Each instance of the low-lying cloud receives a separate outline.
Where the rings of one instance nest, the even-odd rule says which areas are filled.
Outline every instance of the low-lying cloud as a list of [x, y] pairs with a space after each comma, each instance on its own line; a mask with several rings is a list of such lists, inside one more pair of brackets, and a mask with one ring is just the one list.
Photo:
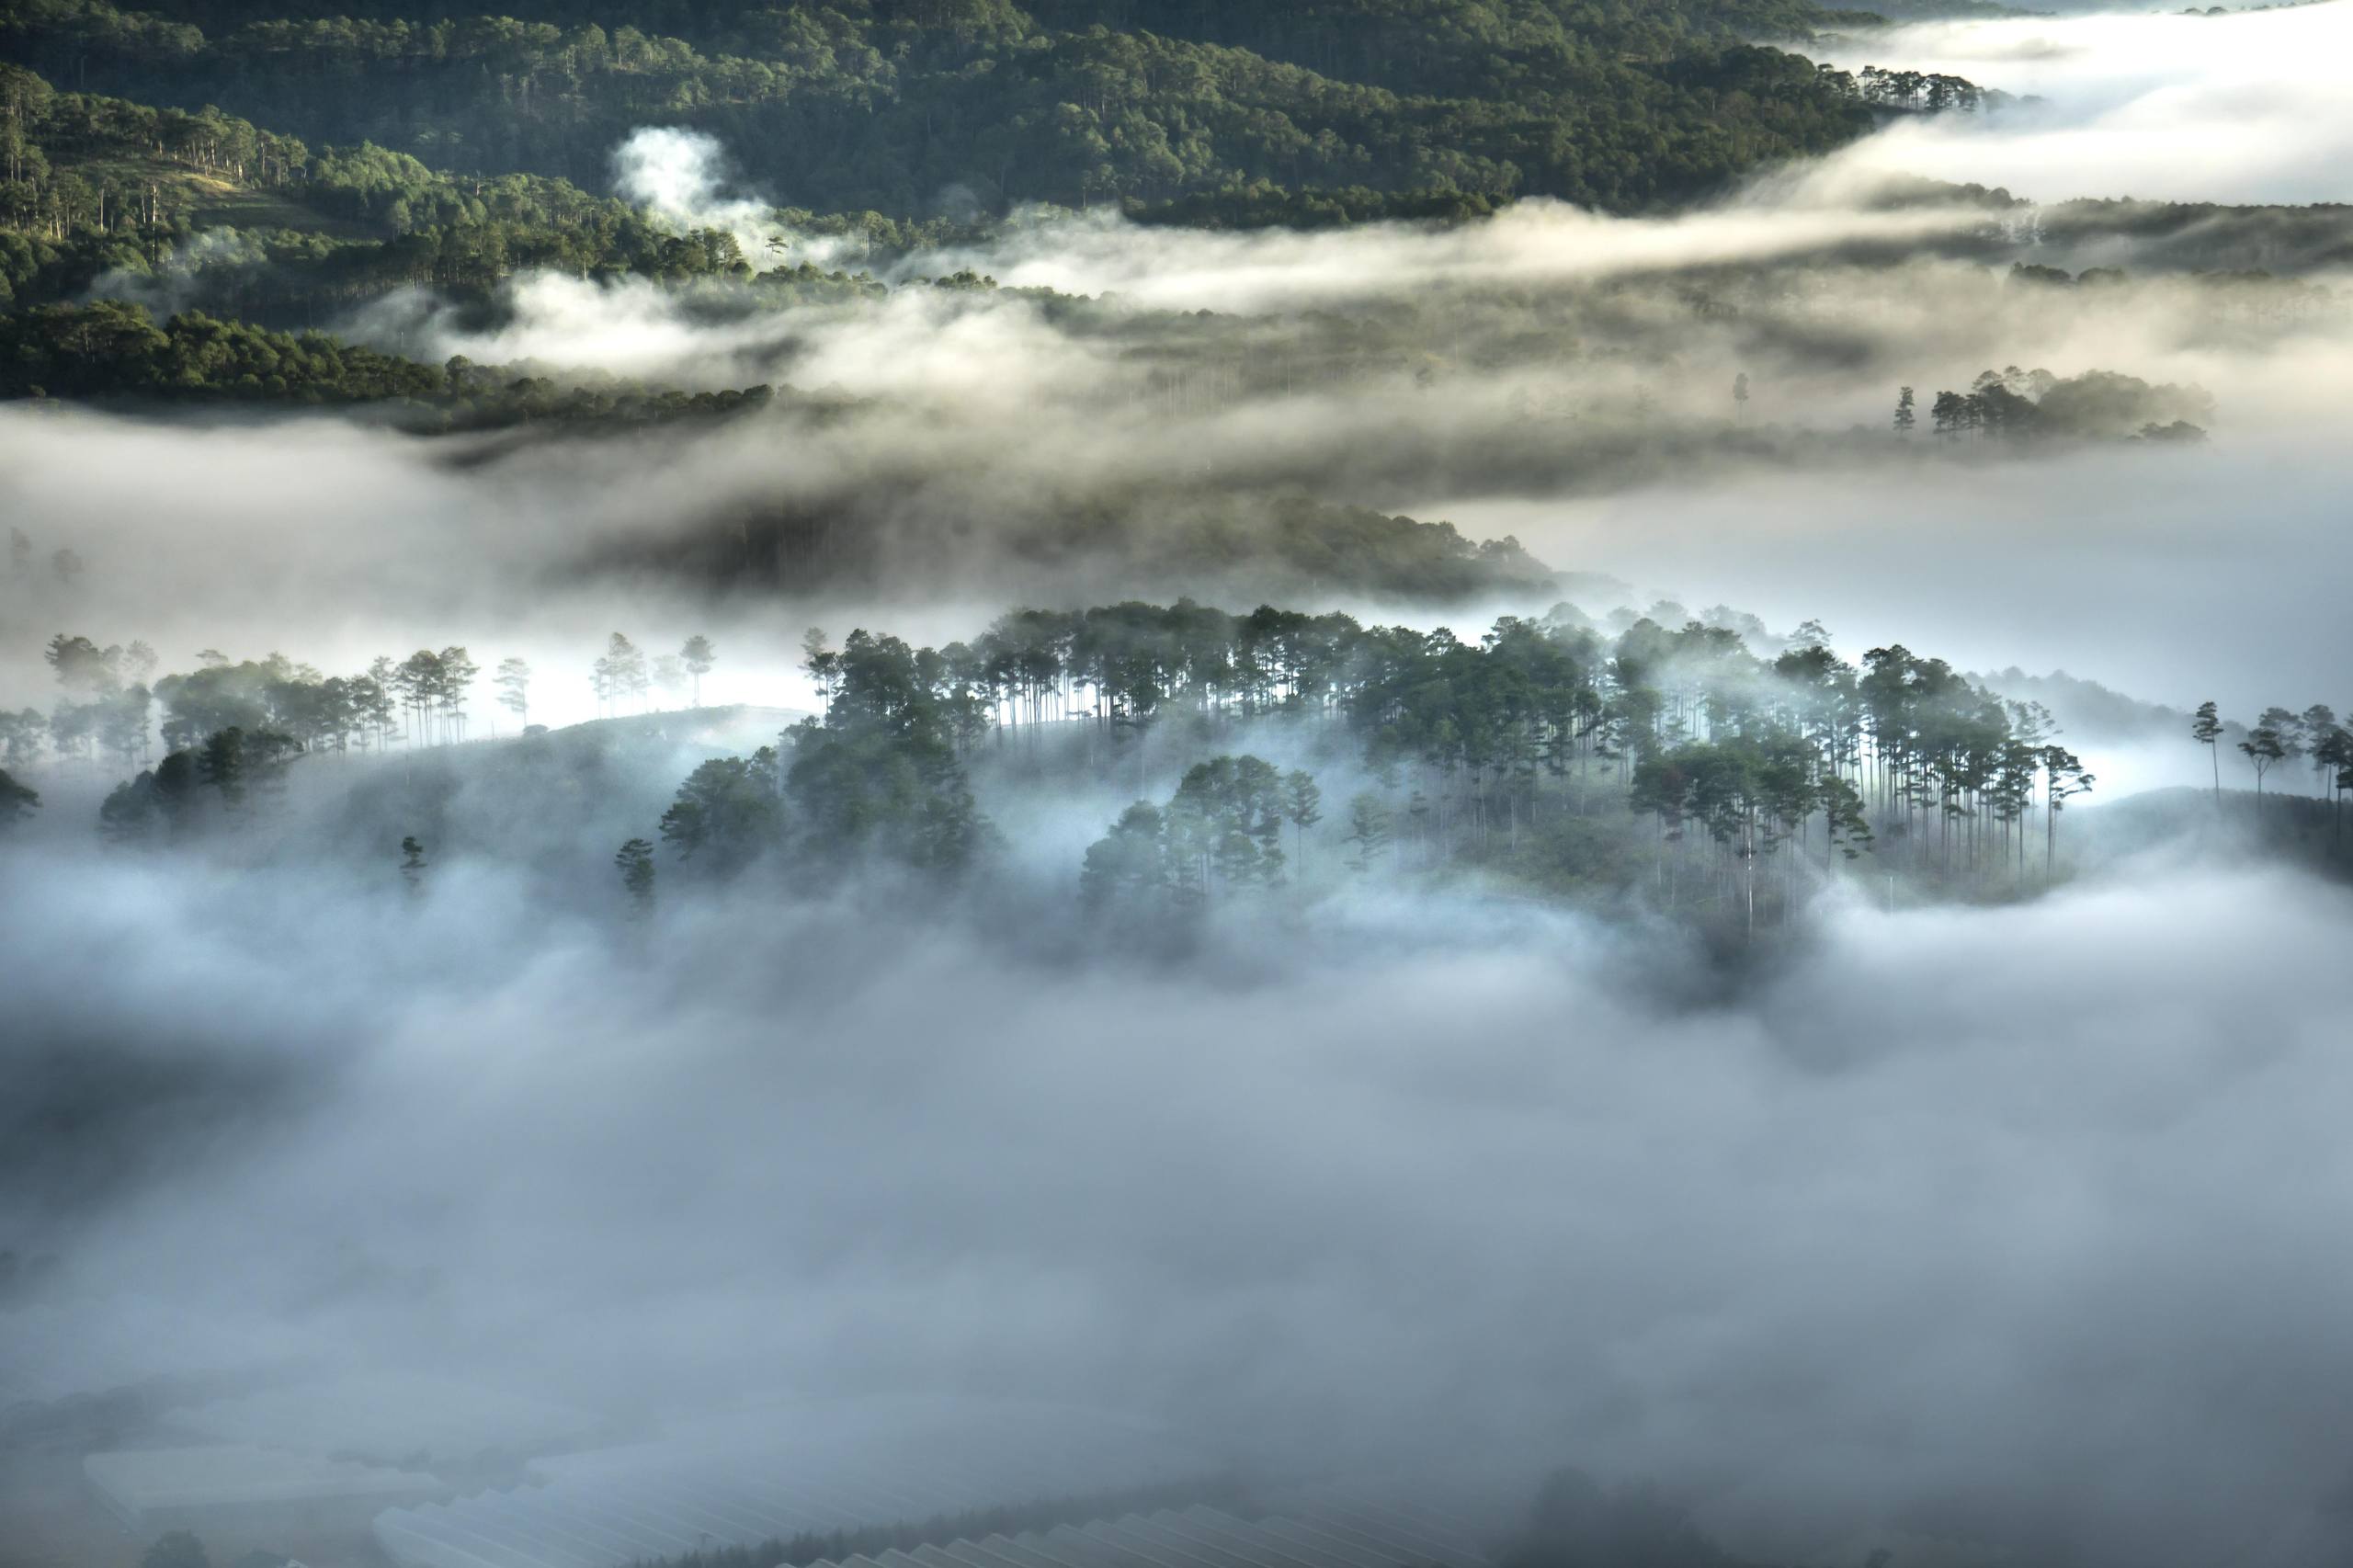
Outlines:
[[2240, 9], [2221, 17], [2175, 11], [1937, 22], [1858, 35], [1817, 52], [1848, 69], [1869, 64], [1946, 73], [2034, 99], [1983, 117], [1945, 116], [1900, 121], [1832, 160], [1832, 167], [1997, 185], [2049, 202], [2080, 196], [2233, 203], [2332, 201], [2345, 194], [2339, 172], [2353, 154], [2353, 116], [2340, 85], [2338, 64], [2353, 51], [2353, 7], [2329, 3]]
[[682, 1414], [756, 1390], [809, 1395], [923, 1390], [1079, 1400], [1160, 1418], [1244, 1460], [1311, 1469], [1401, 1461], [1517, 1479], [1558, 1460], [1669, 1482], [1744, 1543], [1800, 1554], [1868, 1521], [2105, 1562], [2188, 1563], [2315, 1519], [2347, 1475], [2336, 1435], [2353, 1301], [2333, 1263], [2348, 1157], [2333, 1110], [2352, 1091], [2336, 1001], [2284, 977], [2325, 972], [2353, 910], [2343, 894], [2280, 874], [2171, 863], [2013, 910], [1830, 913], [1812, 944], [1727, 1002], [1677, 985], [1675, 943], [1508, 905], [1364, 903], [1178, 972], [1044, 963], [935, 926], [753, 898], [685, 903], [636, 948], [591, 912], [528, 921], [495, 866], [447, 866], [422, 904], [313, 869], [249, 871], [225, 905], [211, 877], [79, 857], [30, 866], [50, 894], [4, 912], [12, 1079], [40, 1091], [43, 1042], [70, 1026], [125, 1062], [171, 1059], [290, 1085], [161, 1151], [147, 1179], [93, 1212], [10, 1221], [59, 1260], [14, 1312], [7, 1380], [56, 1390], [169, 1371], [313, 1368], [474, 1377], [639, 1420]]

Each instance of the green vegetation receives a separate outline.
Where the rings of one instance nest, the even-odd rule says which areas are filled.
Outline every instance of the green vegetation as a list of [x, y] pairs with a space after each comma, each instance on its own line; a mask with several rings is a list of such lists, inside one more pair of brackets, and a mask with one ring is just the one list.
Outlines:
[[319, 145], [372, 142], [446, 169], [487, 175], [534, 173], [599, 184], [612, 146], [637, 125], [680, 124], [716, 133], [751, 160], [748, 173], [790, 201], [817, 210], [920, 214], [953, 190], [998, 209], [1020, 201], [1153, 203], [1269, 182], [1286, 188], [1551, 196], [1619, 209], [1695, 196], [1758, 164], [1836, 147], [1905, 101], [1750, 40], [1800, 40], [1832, 15], [1802, 0], [1717, 0], [1691, 6], [1339, 0], [1273, 9], [1238, 0], [851, 1], [836, 6], [604, 6], [590, 0], [538, 0], [494, 17], [359, 1], [328, 10], [291, 1], [273, 18], [244, 6], [178, 4], [126, 11], [97, 0], [24, 0], [0, 27], [0, 51], [72, 86], [196, 110], [212, 105]]
[[[693, 886], [775, 863], [803, 887], [877, 866], [925, 881], [958, 884], [999, 864], [1006, 847], [983, 804], [1031, 788], [1130, 790], [1150, 774], [1176, 780], [1170, 796], [1128, 806], [1072, 870], [1078, 900], [1109, 930], [1176, 937], [1204, 911], [1369, 877], [1492, 877], [1556, 895], [1648, 906], [1743, 938], [1782, 923], [1864, 857], [1917, 897], [2004, 898], [2033, 892], [2060, 875], [2061, 817], [2095, 783], [2037, 703], [2003, 700], [1940, 662], [1890, 645], [1847, 665], [1812, 623], [1785, 640], [1721, 608], [1702, 619], [1667, 603], [1610, 632], [1564, 605], [1541, 620], [1505, 617], [1481, 640], [1265, 607], [1243, 616], [1182, 601], [1007, 614], [974, 641], [929, 649], [860, 629], [836, 647], [813, 631], [804, 652], [825, 710], [749, 756], [715, 756], [691, 769], [651, 834], [631, 838], [615, 860], [631, 909], [651, 908], [658, 854]], [[304, 756], [459, 744], [479, 665], [458, 646], [335, 678], [276, 656], [142, 682], [143, 655], [61, 634], [49, 659], [67, 695], [46, 722], [32, 711], [9, 720], [9, 760], [107, 756], [139, 771], [106, 798], [99, 825], [115, 843], [158, 844], [241, 831], [278, 811], [290, 768]], [[2266, 712], [2239, 745], [2256, 775], [2307, 757], [2336, 798], [2353, 784], [2353, 744], [2327, 708]], [[651, 704], [643, 654], [616, 633], [594, 676], [612, 711]], [[1347, 815], [1326, 822], [1322, 781], [1349, 779]], [[153, 702], [167, 755], [145, 768]]]
[[424, 433], [497, 427], [533, 421], [654, 424], [680, 418], [721, 417], [767, 407], [771, 388], [691, 393], [599, 378], [563, 388], [548, 379], [471, 365], [460, 358], [439, 369], [312, 333], [289, 335], [187, 312], [156, 327], [140, 306], [103, 299], [86, 306], [53, 305], [0, 317], [0, 398], [63, 397], [88, 401], [176, 405], [256, 403], [301, 405], [390, 404], [384, 415], [405, 428]]
[[[2023, 440], [2036, 438], [2109, 439], [2129, 438], [2171, 444], [2201, 441], [2214, 411], [2213, 399], [2200, 388], [2152, 384], [2121, 373], [2096, 370], [2064, 380], [2045, 369], [2022, 370], [2013, 366], [1980, 373], [1968, 392], [1938, 392], [1930, 407], [1931, 430], [1938, 437]], [[1899, 435], [1911, 433], [1915, 417], [1910, 387], [1900, 391], [1893, 423]]]

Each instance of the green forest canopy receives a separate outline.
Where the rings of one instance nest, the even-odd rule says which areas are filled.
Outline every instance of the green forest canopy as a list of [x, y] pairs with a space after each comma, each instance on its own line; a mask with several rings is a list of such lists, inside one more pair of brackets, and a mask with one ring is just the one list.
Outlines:
[[492, 17], [432, 4], [286, 5], [272, 17], [251, 6], [187, 2], [132, 11], [93, 0], [21, 0], [0, 23], [0, 54], [70, 87], [199, 112], [211, 106], [313, 144], [375, 143], [443, 169], [484, 175], [530, 173], [601, 185], [614, 144], [645, 123], [688, 125], [721, 136], [779, 199], [815, 210], [922, 215], [951, 192], [988, 208], [1022, 201], [1147, 203], [1250, 188], [1558, 197], [1617, 210], [1696, 196], [1759, 164], [1835, 148], [1893, 110], [1966, 106], [1976, 89], [1945, 77], [1862, 81], [1750, 40], [1796, 40], [1841, 17], [1802, 0], [1718, 0], [1676, 7], [1542, 0], [1322, 0], [1277, 7], [1224, 0], [853, 0], [834, 6], [527, 1]]

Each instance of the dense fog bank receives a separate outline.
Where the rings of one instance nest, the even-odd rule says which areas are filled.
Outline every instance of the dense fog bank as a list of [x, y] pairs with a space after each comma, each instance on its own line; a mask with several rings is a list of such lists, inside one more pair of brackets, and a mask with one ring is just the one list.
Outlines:
[[[2159, 862], [2021, 909], [1830, 914], [1805, 947], [1725, 998], [1666, 934], [1608, 929], [1522, 905], [1373, 897], [1233, 937], [1179, 971], [1043, 961], [848, 903], [695, 902], [634, 937], [582, 912], [551, 920], [490, 865], [448, 865], [422, 899], [295, 866], [218, 876], [49, 854], [11, 863], [45, 894], [5, 903], [9, 1073], [38, 1125], [72, 1048], [195, 1114], [151, 1123], [135, 1097], [62, 1137], [12, 1132], [9, 1233], [34, 1267], [10, 1290], [7, 1384], [45, 1392], [170, 1371], [333, 1368], [478, 1377], [638, 1420], [772, 1392], [981, 1392], [1082, 1400], [1165, 1418], [1242, 1458], [1312, 1468], [1395, 1461], [1514, 1476], [1562, 1460], [1671, 1482], [1745, 1540], [1801, 1553], [1867, 1518], [2114, 1562], [2190, 1562], [2306, 1518], [2346, 1478], [2334, 1435], [2353, 1305], [2333, 1241], [2346, 1221], [2341, 1007], [2285, 976], [2326, 972], [2353, 908], [2292, 875]], [[90, 1201], [40, 1207], [46, 1176], [105, 1153], [119, 1175]]]

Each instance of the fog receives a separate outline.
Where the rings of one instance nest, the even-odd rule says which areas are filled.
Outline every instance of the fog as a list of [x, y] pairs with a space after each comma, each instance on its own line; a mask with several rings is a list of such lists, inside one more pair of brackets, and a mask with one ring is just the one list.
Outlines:
[[432, 1370], [645, 1420], [780, 1393], [974, 1392], [1076, 1400], [1163, 1418], [1234, 1457], [1317, 1469], [1405, 1461], [1504, 1481], [1559, 1460], [1672, 1481], [1744, 1543], [1805, 1553], [1860, 1519], [2075, 1551], [2085, 1562], [2200, 1562], [2302, 1525], [2341, 1483], [2353, 1279], [2336, 1261], [2347, 1157], [2334, 1110], [2348, 1089], [2338, 1004], [2292, 977], [2327, 971], [2351, 913], [2342, 892], [2196, 862], [2155, 864], [2024, 910], [1830, 913], [1782, 972], [1711, 1001], [1673, 939], [1502, 904], [1370, 903], [1169, 972], [1060, 963], [851, 906], [716, 902], [678, 911], [638, 948], [578, 915], [547, 924], [495, 869], [456, 868], [420, 904], [299, 868], [162, 879], [122, 862], [33, 859], [12, 868], [45, 894], [6, 903], [12, 1080], [40, 1091], [60, 1044], [238, 1085], [176, 1126], [126, 1116], [120, 1187], [9, 1226], [58, 1261], [12, 1316], [6, 1381], [46, 1392], [194, 1368]]
[[[873, 261], [887, 293], [843, 301], [743, 278], [670, 287], [529, 275], [487, 301], [404, 290], [336, 324], [358, 341], [574, 383], [779, 390], [733, 417], [415, 435], [387, 409], [301, 415], [0, 407], [0, 507], [29, 552], [0, 580], [0, 711], [58, 700], [41, 649], [57, 633], [153, 644], [163, 674], [278, 652], [335, 675], [424, 646], [532, 662], [531, 742], [476, 688], [474, 744], [294, 760], [282, 802], [136, 849], [99, 839], [98, 804], [124, 770], [104, 751], [23, 769], [43, 802], [0, 849], [0, 1407], [121, 1389], [471, 1388], [585, 1410], [608, 1437], [878, 1395], [1051, 1401], [1147, 1422], [1251, 1476], [1402, 1476], [1505, 1532], [1545, 1471], [1657, 1483], [1748, 1562], [1859, 1567], [1881, 1540], [1934, 1539], [2027, 1568], [2327, 1568], [2353, 1553], [2353, 1301], [2344, 951], [2353, 907], [2324, 807], [2133, 791], [2209, 780], [2186, 710], [2353, 701], [2347, 278], [2325, 258], [2235, 284], [2193, 275], [2278, 261], [2278, 214], [2223, 214], [2193, 233], [2045, 222], [2079, 195], [2251, 203], [2316, 199], [2353, 148], [2338, 70], [2353, 10], [2327, 5], [2217, 17], [2090, 16], [1904, 27], [1837, 46], [1838, 61], [1945, 70], [2039, 102], [1893, 124], [1850, 151], [1673, 216], [1612, 217], [1529, 201], [1478, 224], [1238, 234], [1033, 211], [954, 248]], [[2058, 671], [2169, 713], [2063, 722], [2101, 791], [2021, 828], [2016, 883], [1897, 883], [1927, 831], [1824, 869], [1785, 927], [1734, 942], [1644, 889], [1613, 901], [1483, 871], [1344, 872], [1350, 794], [1400, 783], [1355, 740], [1168, 721], [1113, 767], [976, 740], [972, 787], [1000, 841], [953, 887], [864, 864], [824, 876], [774, 857], [733, 878], [661, 852], [661, 897], [632, 919], [614, 869], [699, 762], [752, 751], [826, 698], [801, 664], [806, 628], [972, 639], [1005, 610], [1189, 596], [1457, 631], [1565, 604], [1614, 631], [1663, 602], [1757, 616], [1769, 644], [1813, 619], [1844, 659], [1897, 642], [2021, 694]], [[1136, 793], [1165, 800], [1190, 761], [1245, 747], [1322, 778], [1325, 814], [1285, 883], [1155, 945], [1081, 906], [1080, 858]], [[615, 150], [614, 189], [664, 222], [733, 233], [756, 266], [869, 263], [786, 226], [710, 139], [651, 126]], [[2004, 369], [2137, 378], [2107, 421], [2016, 442], [1931, 429], [1932, 399]], [[1420, 557], [1352, 562], [1299, 517], [1355, 506], [1518, 541], [1540, 566], [1439, 591]], [[598, 729], [588, 669], [617, 629], [656, 653], [710, 634], [709, 714], [643, 714]], [[2012, 265], [2125, 270], [2107, 283], [2013, 277]], [[1907, 178], [2006, 186], [2039, 208]], [[1916, 392], [1919, 428], [1890, 427], [1898, 387]], [[392, 846], [429, 839], [413, 890]]]
[[1949, 74], [2034, 100], [1979, 119], [1947, 118], [1900, 123], [1833, 161], [1846, 166], [1998, 185], [2047, 200], [2086, 196], [2230, 202], [2313, 202], [2342, 199], [2341, 168], [2353, 148], [2353, 114], [2337, 83], [2337, 65], [2353, 47], [2353, 8], [2327, 4], [2235, 9], [2223, 16], [2116, 13], [1929, 23], [1851, 37], [1819, 54], [1843, 66], [1890, 65]]

